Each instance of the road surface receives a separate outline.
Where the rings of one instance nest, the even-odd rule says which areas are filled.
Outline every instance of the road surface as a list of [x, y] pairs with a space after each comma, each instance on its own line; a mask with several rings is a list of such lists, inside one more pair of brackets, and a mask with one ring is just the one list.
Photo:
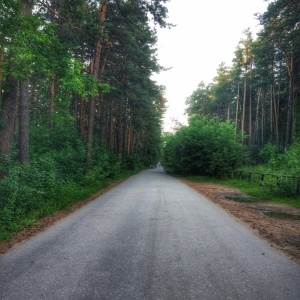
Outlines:
[[256, 299], [285, 300], [300, 299], [300, 267], [279, 253], [263, 240], [255, 235], [220, 208], [184, 184], [163, 172], [161, 168], [144, 171], [134, 176], [30, 240], [0, 257], [0, 299], [34, 300], [49, 299], [88, 299], [120, 299], [124, 300], [139, 299], [203, 299]]

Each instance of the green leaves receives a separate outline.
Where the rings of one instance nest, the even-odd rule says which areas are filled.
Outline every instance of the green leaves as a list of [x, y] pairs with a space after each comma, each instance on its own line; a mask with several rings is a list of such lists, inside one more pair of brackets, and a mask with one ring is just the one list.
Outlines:
[[240, 143], [235, 141], [235, 129], [233, 125], [227, 122], [221, 122], [217, 119], [210, 119], [203, 117], [191, 118], [189, 126], [183, 126], [173, 135], [167, 137], [164, 152], [165, 167], [174, 171], [185, 175], [199, 175], [222, 176], [228, 175], [238, 167], [242, 161], [242, 152], [243, 148]]
[[88, 100], [88, 97], [93, 96], [99, 96], [99, 92], [106, 93], [110, 92], [110, 86], [105, 83], [101, 83], [100, 80], [89, 74], [84, 73], [84, 68], [83, 64], [79, 60], [75, 59], [70, 56], [67, 63], [68, 67], [65, 71], [64, 77], [60, 78], [59, 81], [61, 85], [62, 93], [67, 96], [70, 93], [75, 93], [83, 98], [83, 99]]

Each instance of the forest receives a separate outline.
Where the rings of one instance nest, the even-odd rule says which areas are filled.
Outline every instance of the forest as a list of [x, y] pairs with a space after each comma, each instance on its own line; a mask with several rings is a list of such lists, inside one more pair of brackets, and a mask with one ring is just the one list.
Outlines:
[[[203, 81], [199, 83], [198, 87], [186, 100], [187, 107], [186, 112], [189, 119], [189, 126], [178, 126], [176, 134], [165, 134], [164, 167], [181, 174], [190, 175], [228, 176], [236, 170], [248, 164], [253, 171], [257, 165], [265, 164], [264, 173], [286, 174], [300, 178], [300, 27], [300, 2], [292, 0], [269, 1], [267, 11], [256, 16], [258, 23], [262, 26], [255, 40], [250, 30], [246, 28], [234, 53], [231, 67], [221, 62], [212, 83], [205, 85]], [[296, 188], [288, 186], [281, 193], [295, 193]]]
[[38, 218], [86, 197], [100, 189], [109, 180], [123, 175], [128, 171], [136, 171], [157, 162], [161, 154], [162, 119], [165, 108], [164, 88], [151, 79], [152, 74], [163, 70], [156, 60], [156, 28], [173, 26], [167, 23], [167, 9], [165, 5], [169, 0], [100, 0], [1, 0], [0, 5], [0, 223], [2, 239], [9, 238], [12, 232], [32, 223]]

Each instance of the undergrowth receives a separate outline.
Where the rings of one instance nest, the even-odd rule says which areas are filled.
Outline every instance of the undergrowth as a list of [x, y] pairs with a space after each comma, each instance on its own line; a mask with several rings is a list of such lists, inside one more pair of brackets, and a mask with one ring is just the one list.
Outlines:
[[71, 205], [89, 198], [98, 192], [108, 187], [112, 184], [122, 179], [124, 179], [138, 172], [139, 170], [133, 171], [125, 171], [107, 179], [95, 182], [86, 186], [72, 182], [68, 182], [60, 186], [56, 191], [55, 195], [51, 195], [51, 197], [47, 197], [47, 200], [35, 205], [30, 208], [26, 208], [15, 201], [9, 201], [4, 205], [0, 211], [0, 241], [8, 240], [12, 238], [15, 233], [24, 228], [35, 224], [39, 219], [52, 214], [58, 211], [68, 209]]
[[300, 195], [289, 196], [289, 197], [281, 195], [276, 194], [275, 192], [264, 186], [261, 186], [255, 182], [250, 182], [245, 179], [226, 178], [226, 179], [215, 178], [204, 176], [188, 176], [186, 177], [182, 177], [183, 179], [194, 182], [198, 182], [213, 183], [220, 184], [236, 188], [240, 190], [243, 193], [260, 198], [266, 200], [276, 203], [285, 204], [293, 206], [293, 207], [300, 208]]

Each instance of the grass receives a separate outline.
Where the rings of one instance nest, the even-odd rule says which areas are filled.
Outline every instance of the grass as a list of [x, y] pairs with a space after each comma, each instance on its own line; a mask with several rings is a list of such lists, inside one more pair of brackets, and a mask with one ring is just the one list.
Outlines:
[[240, 190], [243, 193], [256, 197], [270, 201], [275, 203], [286, 204], [300, 209], [300, 195], [291, 197], [287, 197], [279, 195], [276, 195], [266, 187], [262, 186], [255, 182], [250, 182], [246, 179], [236, 179], [232, 178], [222, 179], [214, 178], [203, 176], [188, 176], [186, 177], [180, 177], [186, 180], [193, 182], [198, 182], [213, 183], [220, 184], [236, 188]]

